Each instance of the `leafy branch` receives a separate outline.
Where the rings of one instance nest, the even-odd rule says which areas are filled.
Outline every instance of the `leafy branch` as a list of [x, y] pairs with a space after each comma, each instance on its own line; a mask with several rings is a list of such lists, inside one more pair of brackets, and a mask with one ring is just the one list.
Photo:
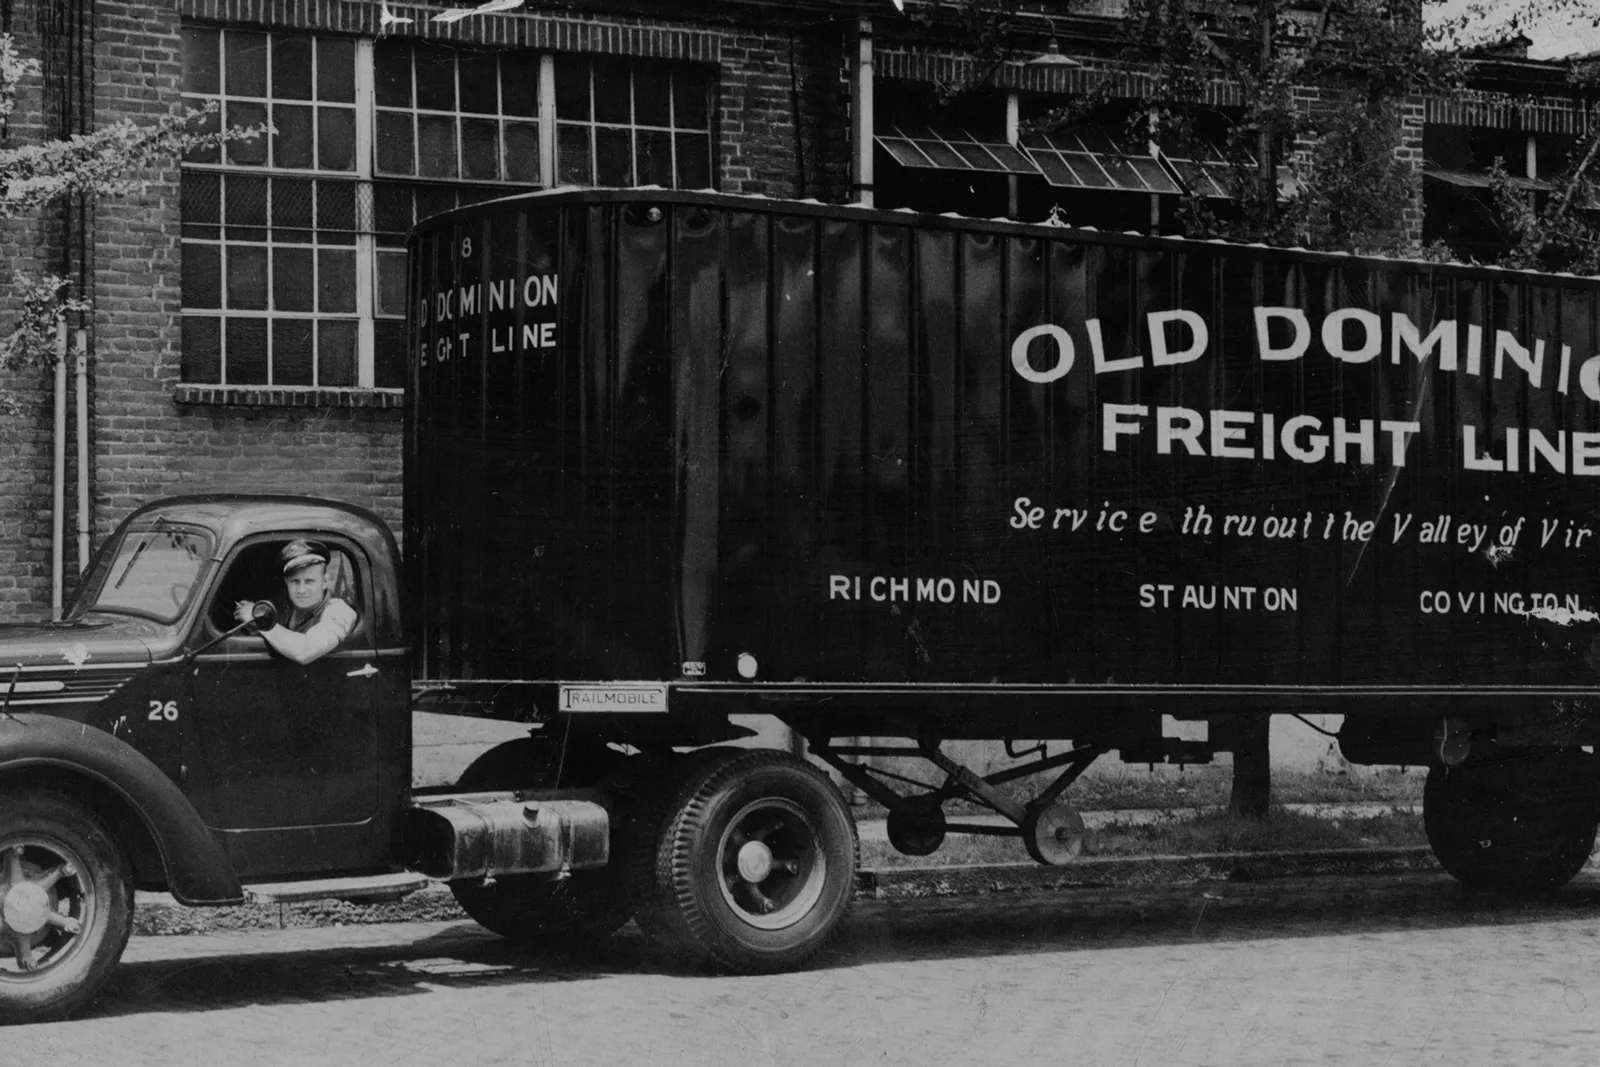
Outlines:
[[[140, 173], [164, 161], [177, 159], [187, 152], [258, 137], [271, 128], [265, 125], [207, 130], [203, 126], [218, 107], [214, 104], [144, 123], [125, 120], [71, 138], [26, 144], [0, 143], [0, 218], [14, 218], [43, 210], [67, 197], [116, 197], [136, 192], [150, 181]], [[56, 339], [61, 317], [90, 311], [90, 293], [75, 293], [69, 280], [60, 276], [15, 270], [7, 293], [19, 306], [18, 318], [10, 332], [0, 336], [0, 411], [16, 413], [19, 405], [4, 381], [29, 366], [52, 366], [58, 357]], [[0, 34], [0, 132], [15, 112], [20, 85], [40, 74], [41, 64], [35, 59], [22, 57], [11, 34]]]

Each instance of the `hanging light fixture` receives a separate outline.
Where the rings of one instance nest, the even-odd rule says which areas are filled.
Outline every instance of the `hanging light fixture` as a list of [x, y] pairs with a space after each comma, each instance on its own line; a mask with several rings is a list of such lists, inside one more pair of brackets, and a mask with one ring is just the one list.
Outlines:
[[1048, 41], [1045, 51], [1025, 61], [1027, 65], [1039, 66], [1078, 67], [1082, 64], [1061, 52], [1056, 38], [1052, 36]]

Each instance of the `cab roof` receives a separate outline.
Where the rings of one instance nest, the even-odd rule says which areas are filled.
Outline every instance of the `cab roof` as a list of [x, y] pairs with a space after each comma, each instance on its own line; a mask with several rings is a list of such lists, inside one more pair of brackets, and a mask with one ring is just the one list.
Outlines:
[[139, 508], [125, 521], [129, 524], [152, 522], [159, 518], [167, 522], [182, 522], [210, 529], [218, 538], [220, 550], [242, 539], [257, 534], [296, 531], [343, 535], [373, 552], [394, 551], [394, 537], [387, 524], [371, 511], [348, 503], [304, 496], [284, 495], [208, 494], [164, 498]]

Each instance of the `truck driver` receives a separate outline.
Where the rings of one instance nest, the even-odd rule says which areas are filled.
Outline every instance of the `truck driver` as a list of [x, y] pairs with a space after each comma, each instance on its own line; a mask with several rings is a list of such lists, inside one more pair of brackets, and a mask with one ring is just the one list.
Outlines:
[[[357, 613], [348, 602], [331, 594], [332, 583], [328, 571], [329, 551], [321, 542], [295, 539], [279, 553], [291, 609], [275, 626], [259, 632], [271, 647], [297, 664], [308, 665], [340, 645], [357, 623]], [[251, 619], [251, 601], [237, 601], [235, 618], [242, 623]]]

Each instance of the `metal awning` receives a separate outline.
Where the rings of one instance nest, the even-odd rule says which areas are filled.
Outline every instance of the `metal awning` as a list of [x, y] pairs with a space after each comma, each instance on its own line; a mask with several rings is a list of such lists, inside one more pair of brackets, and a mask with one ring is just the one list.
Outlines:
[[1023, 145], [1049, 184], [1061, 188], [1103, 189], [1152, 193], [1176, 194], [1183, 191], [1173, 177], [1146, 151], [1135, 151], [1114, 141], [1106, 131], [1098, 127], [1081, 127], [1077, 129], [1032, 135]]
[[1055, 187], [1113, 190], [1176, 195], [1191, 190], [1202, 197], [1229, 198], [1230, 164], [1217, 145], [1202, 142], [1194, 156], [1174, 156], [1152, 150], [1148, 142], [1136, 144], [1095, 124], [1033, 136], [1023, 145], [1048, 182]]
[[[1230, 161], [1219, 145], [1208, 141], [1200, 141], [1195, 144], [1192, 156], [1162, 154], [1162, 158], [1173, 167], [1191, 191], [1202, 197], [1225, 199], [1233, 198], [1232, 190], [1236, 163]], [[1252, 153], [1245, 152], [1236, 162], [1252, 175], [1260, 168], [1257, 159]], [[1280, 188], [1282, 183], [1280, 167]]]
[[875, 135], [875, 141], [901, 165], [909, 168], [986, 171], [996, 173], [1027, 175], [1039, 174], [1039, 169], [1024, 152], [1000, 139], [978, 137], [959, 127], [935, 128], [930, 126], [888, 125]]
[[1061, 131], [1031, 135], [1018, 147], [990, 137], [978, 136], [959, 126], [891, 124], [880, 127], [874, 139], [898, 164], [909, 168], [969, 171], [1041, 176], [1053, 187], [1179, 195], [1189, 190], [1205, 198], [1229, 198], [1231, 166], [1219, 146], [1203, 141], [1192, 156], [1174, 156], [1152, 151], [1152, 146], [1115, 135], [1103, 126], [1088, 124]]
[[[1432, 166], [1424, 166], [1423, 177], [1463, 188], [1484, 189], [1490, 188], [1490, 175], [1485, 172], [1461, 171]], [[1555, 188], [1554, 183], [1538, 179], [1508, 175], [1511, 184], [1518, 189], [1529, 190], [1550, 191]]]

